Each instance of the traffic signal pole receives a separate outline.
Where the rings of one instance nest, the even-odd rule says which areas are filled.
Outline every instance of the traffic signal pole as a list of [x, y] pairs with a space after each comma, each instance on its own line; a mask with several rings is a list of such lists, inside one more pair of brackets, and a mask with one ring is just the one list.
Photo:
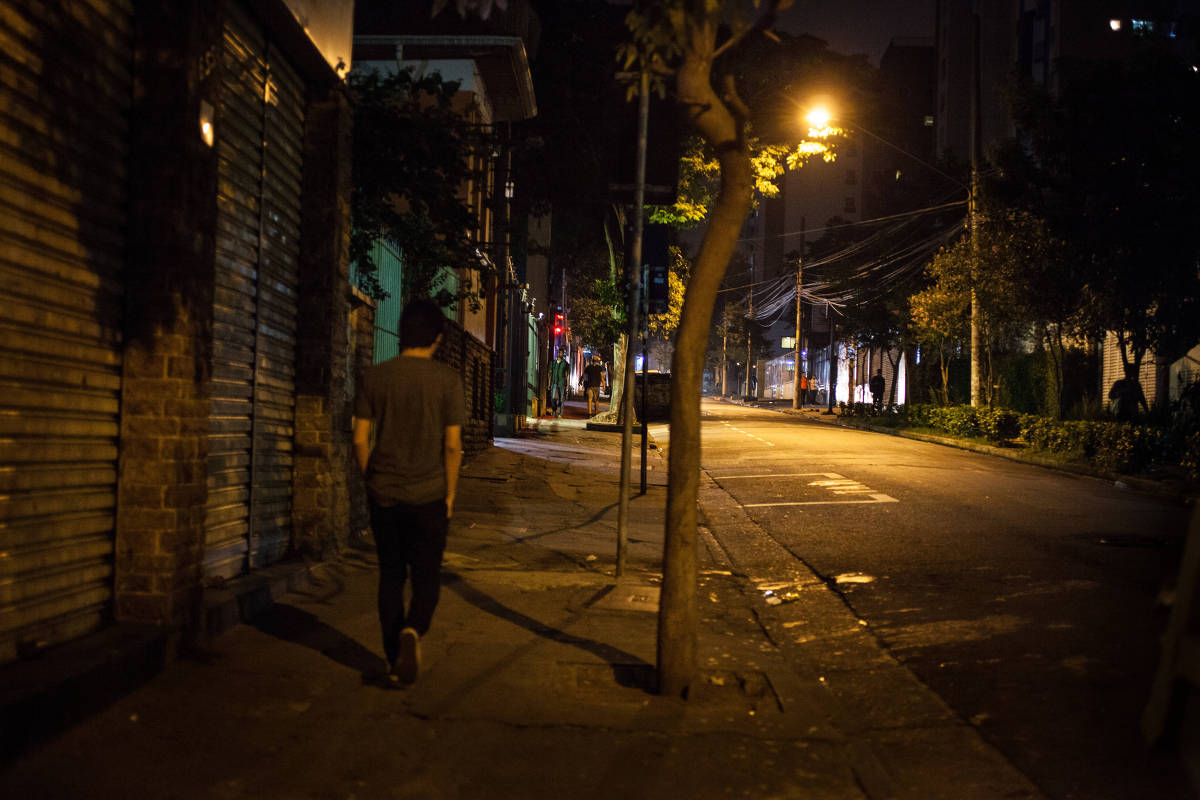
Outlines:
[[615, 574], [619, 578], [624, 574], [628, 536], [630, 495], [631, 491], [632, 430], [634, 412], [633, 395], [635, 376], [633, 350], [639, 327], [640, 285], [648, 131], [649, 99], [649, 73], [643, 68], [640, 74], [638, 132], [633, 217], [633, 234], [629, 260], [624, 267], [628, 287], [626, 303], [628, 321], [625, 354], [622, 412], [623, 419], [618, 517], [618, 536]]

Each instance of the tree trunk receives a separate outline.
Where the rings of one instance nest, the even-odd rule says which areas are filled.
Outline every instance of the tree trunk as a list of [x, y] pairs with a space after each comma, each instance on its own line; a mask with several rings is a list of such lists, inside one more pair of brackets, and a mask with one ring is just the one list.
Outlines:
[[1047, 349], [1048, 370], [1046, 392], [1046, 410], [1053, 419], [1061, 419], [1063, 415], [1063, 372], [1064, 348], [1062, 338], [1061, 325], [1046, 326], [1044, 337]]
[[[748, 151], [743, 135], [743, 123], [714, 91], [710, 79], [715, 30], [711, 24], [693, 23], [677, 77], [677, 96], [699, 133], [717, 152], [721, 175], [721, 186], [685, 295], [672, 366], [669, 465], [663, 573], [657, 646], [659, 692], [665, 695], [685, 696], [696, 673], [697, 599], [697, 507], [700, 472], [700, 401], [702, 373], [710, 323], [718, 290], [751, 204], [753, 182]], [[745, 110], [735, 95], [725, 97], [739, 113]]]
[[945, 347], [942, 343], [939, 347], [939, 365], [942, 382], [942, 405], [949, 405], [949, 366], [946, 360], [945, 353]]
[[892, 377], [887, 405], [889, 408], [895, 406], [897, 394], [897, 385], [899, 378], [899, 373], [898, 366], [903, 356], [903, 350], [901, 346], [896, 349], [896, 358], [892, 356], [892, 349], [888, 348], [883, 351], [891, 370]]
[[994, 372], [993, 352], [992, 341], [990, 335], [990, 330], [985, 327], [985, 332], [987, 337], [986, 354], [986, 371], [984, 375], [987, 381], [986, 388], [986, 404], [989, 409], [994, 406], [996, 386], [997, 382]]
[[623, 394], [625, 382], [625, 361], [628, 348], [627, 343], [628, 334], [622, 334], [613, 347], [613, 368], [610, 374], [610, 406], [608, 410], [597, 414], [592, 418], [595, 422], [610, 424], [618, 424], [622, 422], [621, 415]]

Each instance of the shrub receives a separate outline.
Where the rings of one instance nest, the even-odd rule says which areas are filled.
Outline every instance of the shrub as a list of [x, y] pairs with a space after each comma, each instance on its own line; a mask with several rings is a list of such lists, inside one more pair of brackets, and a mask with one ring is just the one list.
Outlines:
[[1108, 422], [1085, 423], [1091, 427], [1092, 447], [1089, 458], [1097, 466], [1107, 471], [1129, 473], [1142, 471], [1151, 464], [1156, 454], [1161, 448], [1159, 431], [1150, 427]]
[[1200, 432], [1194, 432], [1187, 436], [1184, 445], [1184, 450], [1181, 460], [1181, 464], [1187, 472], [1188, 476], [1194, 480], [1200, 480]]
[[977, 414], [978, 424], [984, 436], [989, 442], [998, 443], [1009, 441], [1018, 437], [1021, 433], [1020, 416], [1014, 411], [1007, 409], [996, 409], [979, 409]]
[[1129, 474], [1143, 471], [1156, 463], [1181, 464], [1191, 478], [1200, 480], [1200, 431], [1161, 428], [1102, 420], [1083, 420], [1061, 421], [1039, 415], [1023, 414], [1007, 409], [974, 408], [970, 406], [941, 406], [926, 404], [913, 404], [897, 410], [894, 424], [930, 428], [960, 437], [985, 437], [989, 442], [1000, 443], [1020, 437], [1030, 447], [1071, 458], [1085, 460], [1103, 471]]

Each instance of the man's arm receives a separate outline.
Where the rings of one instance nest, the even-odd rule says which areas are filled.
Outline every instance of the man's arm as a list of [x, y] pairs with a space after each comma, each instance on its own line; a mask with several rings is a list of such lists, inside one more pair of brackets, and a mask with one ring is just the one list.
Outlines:
[[461, 425], [451, 425], [444, 428], [444, 461], [446, 488], [446, 512], [447, 518], [451, 518], [462, 459]]
[[361, 471], [365, 474], [370, 456], [370, 441], [371, 419], [353, 417], [353, 447], [357, 463]]

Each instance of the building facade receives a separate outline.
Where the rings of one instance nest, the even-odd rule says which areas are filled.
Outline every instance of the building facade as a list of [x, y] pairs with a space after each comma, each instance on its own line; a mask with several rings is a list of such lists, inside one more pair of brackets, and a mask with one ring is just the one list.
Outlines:
[[0, 435], [0, 663], [28, 656], [118, 620], [197, 630], [207, 589], [296, 553], [319, 557], [336, 549], [348, 529], [350, 466], [346, 397], [350, 296], [347, 277], [350, 112], [341, 78], [350, 60], [352, 2], [292, 3], [275, 0], [219, 3], [97, 0], [83, 3], [8, 3], [18, 33], [4, 55], [18, 78], [0, 83], [0, 176], [5, 189], [0, 265], [5, 277], [0, 314], [0, 400], [6, 427]]
[[[433, 17], [428, 3], [359, 2], [357, 9], [354, 41], [356, 69], [387, 73], [402, 69], [440, 74], [444, 80], [459, 83], [453, 106], [484, 143], [473, 148], [469, 156], [469, 177], [459, 189], [462, 199], [471, 211], [475, 227], [469, 232], [481, 259], [490, 262], [493, 275], [483, 277], [475, 265], [447, 265], [447, 288], [470, 287], [480, 302], [476, 305], [463, 301], [447, 311], [462, 351], [451, 360], [449, 348], [443, 347], [438, 358], [456, 361], [470, 397], [480, 401], [468, 403], [469, 420], [464, 432], [468, 453], [485, 447], [496, 432], [512, 433], [530, 411], [529, 363], [539, 355], [529, 347], [531, 325], [536, 324], [527, 283], [514, 256], [514, 239], [523, 234], [513, 213], [514, 186], [511, 175], [510, 125], [537, 114], [529, 61], [539, 33], [538, 19], [527, 2], [513, 2], [482, 20], [448, 11]], [[403, 242], [378, 244], [390, 256], [380, 263], [380, 279], [391, 295], [380, 301], [377, 310], [376, 361], [396, 355], [396, 327], [405, 296], [403, 274]]]

